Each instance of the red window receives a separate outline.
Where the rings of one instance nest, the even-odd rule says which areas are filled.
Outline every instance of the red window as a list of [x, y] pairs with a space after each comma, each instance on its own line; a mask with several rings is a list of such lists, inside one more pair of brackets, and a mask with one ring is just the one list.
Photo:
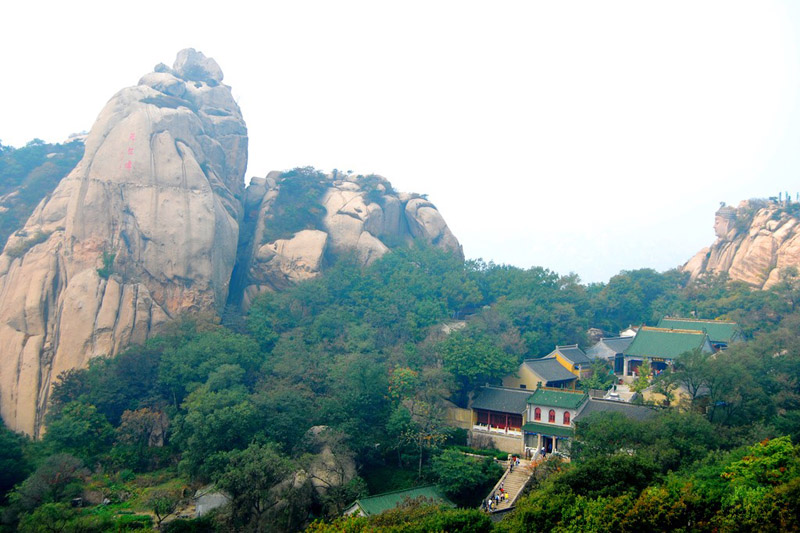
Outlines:
[[534, 412], [534, 420], [538, 420], [537, 421], [541, 420], [541, 409], [537, 407]]
[[563, 415], [563, 424], [565, 425], [569, 425], [570, 423], [570, 413], [567, 411], [565, 411]]
[[551, 423], [555, 423], [556, 419], [556, 415], [554, 410], [550, 410], [549, 412], [549, 416], [548, 421]]

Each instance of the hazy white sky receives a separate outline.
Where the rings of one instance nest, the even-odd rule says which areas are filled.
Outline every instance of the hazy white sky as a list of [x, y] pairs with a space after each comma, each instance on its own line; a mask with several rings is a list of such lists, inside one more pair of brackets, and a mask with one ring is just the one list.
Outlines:
[[140, 1], [132, 2], [6, 2], [0, 22], [3, 74], [0, 86], [0, 142], [19, 147], [35, 137], [58, 143], [75, 131], [88, 130], [105, 102], [120, 88], [131, 85], [161, 61], [171, 65], [179, 48], [193, 47], [218, 61], [241, 107], [249, 129], [250, 159], [247, 178], [301, 165], [385, 175], [400, 190], [428, 193], [463, 245], [466, 256], [525, 267], [540, 265], [561, 273], [576, 272], [585, 281], [605, 281], [620, 270], [647, 267], [663, 270], [679, 265], [713, 241], [713, 214], [719, 203], [800, 191], [800, 109], [798, 105], [800, 8], [789, 2], [675, 1], [534, 2], [530, 1], [274, 2]]

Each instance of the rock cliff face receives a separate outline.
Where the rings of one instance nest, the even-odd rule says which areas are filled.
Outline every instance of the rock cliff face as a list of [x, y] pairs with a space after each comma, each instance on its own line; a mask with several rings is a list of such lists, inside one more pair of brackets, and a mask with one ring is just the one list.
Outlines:
[[[461, 247], [435, 206], [420, 195], [395, 192], [387, 180], [378, 176], [324, 175], [308, 168], [284, 173], [272, 172], [265, 178], [253, 178], [247, 190], [245, 205], [245, 219], [252, 228], [252, 237], [248, 245], [240, 250], [239, 265], [241, 270], [239, 283], [243, 290], [241, 304], [246, 310], [254, 296], [262, 292], [284, 289], [291, 284], [318, 276], [325, 264], [346, 256], [353, 256], [361, 265], [368, 265], [394, 247], [424, 242], [462, 255]], [[297, 221], [293, 224], [286, 225], [286, 205], [292, 205], [291, 214]], [[274, 226], [280, 220], [280, 231], [276, 233]]]
[[61, 371], [83, 366], [94, 356], [115, 353], [129, 343], [143, 341], [178, 312], [221, 307], [225, 303], [236, 253], [247, 152], [246, 126], [217, 63], [192, 49], [181, 51], [172, 69], [161, 64], [135, 86], [121, 90], [105, 105], [87, 138], [84, 157], [58, 187], [40, 203], [23, 228], [11, 236], [0, 258], [0, 414], [10, 428], [38, 436], [51, 385]]
[[766, 289], [778, 282], [787, 267], [800, 267], [800, 204], [788, 204], [774, 201], [751, 200], [742, 202], [737, 208], [723, 206], [716, 214], [714, 227], [718, 240], [709, 248], [703, 249], [683, 266], [683, 270], [690, 273], [693, 279], [707, 273], [727, 273], [731, 279], [745, 282], [757, 288]]
[[262, 291], [278, 290], [320, 274], [328, 263], [350, 255], [365, 266], [395, 247], [422, 241], [461, 254], [461, 247], [434, 206], [422, 196], [395, 192], [387, 180], [377, 176], [325, 175], [307, 168], [255, 178], [245, 192], [244, 183], [248, 142], [245, 124], [217, 63], [190, 48], [180, 52], [172, 68], [160, 64], [134, 87], [123, 89], [107, 103], [86, 139], [83, 159], [38, 205], [22, 229], [11, 235], [0, 257], [0, 414], [8, 427], [39, 437], [52, 385], [61, 372], [85, 366], [92, 357], [115, 354], [130, 344], [143, 342], [180, 312], [220, 310], [231, 301], [247, 308], [252, 298]]

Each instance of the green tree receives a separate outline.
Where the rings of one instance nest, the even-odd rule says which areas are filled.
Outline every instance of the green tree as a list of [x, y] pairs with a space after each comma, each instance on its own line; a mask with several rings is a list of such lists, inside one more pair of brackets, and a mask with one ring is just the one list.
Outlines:
[[84, 468], [81, 460], [68, 454], [61, 453], [47, 457], [42, 463], [11, 495], [11, 500], [13, 504], [23, 510], [31, 510], [45, 503], [56, 503], [65, 501], [80, 494], [82, 482], [88, 475], [88, 470]]
[[175, 512], [180, 501], [179, 496], [173, 492], [165, 490], [159, 490], [151, 493], [146, 502], [147, 505], [156, 517], [156, 524], [159, 528], [164, 520]]
[[505, 352], [494, 344], [490, 338], [482, 337], [475, 338], [463, 332], [455, 332], [437, 346], [437, 353], [441, 358], [444, 368], [453, 374], [459, 386], [462, 395], [482, 385], [489, 383], [496, 383], [505, 375], [514, 371], [517, 365], [517, 361], [515, 357]]
[[314, 400], [314, 393], [307, 388], [301, 385], [290, 386], [282, 382], [271, 382], [264, 385], [252, 398], [254, 408], [258, 414], [259, 422], [259, 434], [263, 436], [268, 440], [279, 444], [286, 451], [290, 450], [295, 447], [297, 443], [302, 441], [305, 433], [316, 421], [315, 413], [317, 409]]
[[462, 507], [476, 507], [504, 472], [491, 458], [477, 458], [469, 457], [458, 451], [450, 449], [433, 458], [431, 462], [432, 472], [436, 477], [438, 485], [451, 500]]
[[652, 367], [649, 358], [645, 357], [638, 369], [638, 375], [631, 386], [631, 388], [634, 392], [641, 393], [650, 386], [650, 383], [652, 379]]
[[23, 436], [14, 433], [4, 426], [0, 427], [0, 506], [5, 502], [7, 493], [17, 484], [24, 480], [30, 472], [31, 467], [23, 449], [26, 440]]
[[224, 466], [224, 452], [246, 447], [255, 435], [259, 425], [259, 417], [251, 398], [243, 388], [226, 389], [215, 392], [209, 391], [207, 387], [200, 387], [188, 396], [183, 406], [186, 412], [176, 417], [173, 440], [183, 452], [181, 464], [190, 474], [205, 478], [212, 477], [213, 473]]
[[148, 408], [144, 408], [133, 411], [125, 411], [119, 426], [115, 429], [115, 440], [111, 455], [119, 465], [138, 470], [158, 467], [163, 454], [156, 451], [163, 448], [169, 424], [169, 419], [165, 412]]
[[580, 380], [579, 384], [584, 391], [588, 391], [592, 389], [601, 390], [608, 390], [615, 383], [616, 379], [609, 363], [600, 359], [594, 359], [591, 364], [592, 373], [588, 378]]
[[68, 523], [75, 517], [76, 513], [68, 504], [60, 503], [45, 503], [30, 513], [25, 514], [21, 517], [18, 529], [19, 533], [59, 533], [67, 530]]
[[73, 401], [63, 406], [57, 411], [53, 412], [49, 418], [44, 441], [45, 446], [54, 451], [70, 453], [87, 460], [94, 458], [109, 449], [113, 440], [114, 432], [113, 428], [105, 418], [94, 406], [77, 401]]
[[276, 447], [270, 444], [252, 444], [245, 449], [230, 452], [225, 455], [226, 468], [215, 476], [216, 486], [231, 496], [233, 525], [241, 530], [264, 531], [283, 531], [298, 528], [305, 517], [300, 515], [309, 495], [300, 487], [296, 486], [291, 477], [295, 466], [288, 460], [282, 456]]
[[425, 370], [411, 381], [402, 394], [395, 390], [395, 408], [387, 426], [392, 432], [391, 438], [395, 438], [401, 443], [412, 445], [418, 454], [418, 477], [422, 478], [422, 469], [425, 449], [432, 450], [437, 448], [445, 442], [450, 432], [445, 419], [444, 399], [449, 393], [448, 375], [440, 370], [431, 368]]
[[692, 407], [697, 410], [699, 397], [706, 387], [709, 374], [709, 355], [698, 349], [683, 353], [675, 359], [672, 373], [674, 380], [686, 390], [689, 395]]
[[210, 374], [224, 365], [237, 365], [243, 370], [247, 381], [252, 382], [258, 368], [263, 361], [257, 343], [249, 337], [231, 332], [223, 328], [218, 328], [212, 331], [202, 332], [196, 337], [174, 349], [165, 351], [161, 359], [158, 381], [171, 397], [177, 407], [189, 391], [206, 382]]

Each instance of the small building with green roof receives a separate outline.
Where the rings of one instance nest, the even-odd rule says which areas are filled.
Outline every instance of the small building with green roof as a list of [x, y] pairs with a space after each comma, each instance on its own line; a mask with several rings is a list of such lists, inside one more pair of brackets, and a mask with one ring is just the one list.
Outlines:
[[659, 322], [657, 328], [684, 330], [691, 330], [705, 332], [708, 336], [713, 348], [717, 350], [725, 349], [730, 344], [743, 340], [743, 334], [737, 322], [730, 321], [688, 318], [682, 318], [665, 316]]
[[649, 327], [641, 327], [631, 343], [623, 354], [623, 379], [631, 382], [638, 373], [638, 369], [645, 359], [649, 360], [653, 373], [658, 374], [672, 364], [673, 360], [684, 353], [696, 350], [700, 350], [706, 353], [713, 353], [714, 349], [707, 334], [703, 331], [693, 330], [685, 330]]
[[539, 452], [543, 449], [547, 453], [557, 452], [568, 453], [569, 446], [566, 441], [573, 437], [573, 421], [589, 398], [586, 392], [551, 388], [538, 388], [528, 399], [527, 421], [523, 426], [525, 445], [526, 451]]
[[447, 507], [455, 507], [455, 504], [445, 497], [435, 485], [428, 485], [414, 488], [383, 493], [359, 499], [352, 503], [344, 512], [345, 515], [369, 516], [379, 514], [398, 507], [407, 502], [419, 499], [423, 499], [428, 502]]

